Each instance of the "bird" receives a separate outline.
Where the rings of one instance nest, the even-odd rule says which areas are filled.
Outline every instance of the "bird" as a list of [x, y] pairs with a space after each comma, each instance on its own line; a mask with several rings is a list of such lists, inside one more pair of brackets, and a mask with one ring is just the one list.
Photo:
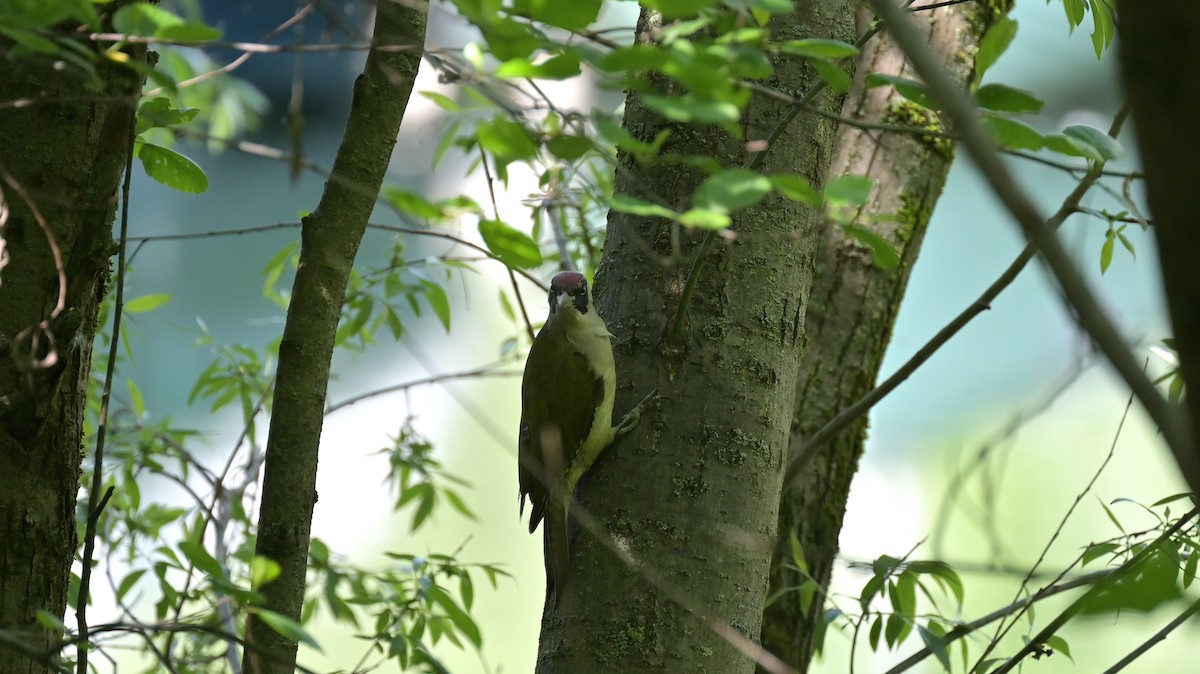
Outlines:
[[533, 533], [542, 523], [547, 577], [547, 599], [556, 602], [567, 579], [569, 554], [567, 533], [569, 508], [575, 485], [619, 432], [612, 424], [616, 375], [610, 332], [593, 305], [586, 276], [574, 271], [562, 271], [552, 278], [548, 297], [549, 315], [531, 344], [522, 380], [519, 443], [520, 512], [523, 516], [527, 498], [530, 505], [529, 533]]

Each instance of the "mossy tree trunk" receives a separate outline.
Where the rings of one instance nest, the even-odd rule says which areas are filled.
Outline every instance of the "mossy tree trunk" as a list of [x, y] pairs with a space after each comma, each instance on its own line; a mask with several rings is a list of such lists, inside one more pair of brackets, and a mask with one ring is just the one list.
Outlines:
[[61, 618], [66, 610], [71, 566], [76, 551], [76, 504], [83, 452], [83, 421], [92, 347], [114, 247], [111, 234], [120, 183], [131, 143], [140, 79], [129, 69], [98, 64], [96, 79], [50, 56], [12, 57], [13, 44], [0, 39], [0, 103], [0, 209], [7, 207], [7, 220], [0, 218], [4, 265], [0, 265], [0, 629], [5, 638], [0, 647], [0, 673], [13, 674], [49, 671], [60, 635], [47, 631], [37, 619], [39, 610]]
[[[580, 516], [572, 538], [571, 577], [556, 606], [548, 606], [543, 619], [538, 672], [667, 671], [752, 672], [755, 660], [743, 650], [758, 638], [777, 519], [781, 480], [821, 218], [816, 210], [772, 197], [734, 217], [733, 238], [718, 239], [699, 267], [693, 263], [704, 247], [702, 232], [675, 232], [667, 221], [612, 214], [596, 285], [597, 307], [613, 334], [618, 368], [618, 416], [656, 387], [662, 398], [632, 433], [607, 450], [580, 486], [575, 507]], [[745, 143], [768, 138], [789, 112], [789, 104], [756, 95], [743, 117], [741, 140], [711, 127], [671, 125], [631, 94], [626, 104], [625, 125], [636, 137], [649, 140], [668, 127], [673, 133], [662, 154], [705, 156], [725, 167], [745, 166], [752, 154]], [[800, 115], [770, 149], [762, 171], [800, 173], [820, 187], [829, 163], [834, 125], [814, 115]], [[617, 171], [615, 191], [684, 208], [705, 173], [676, 163], [642, 166], [624, 155]], [[794, 14], [776, 19], [771, 28], [780, 39], [816, 37], [852, 40], [852, 5], [844, 0], [799, 0]], [[802, 92], [815, 83], [815, 75], [801, 62], [781, 58], [770, 86], [788, 92]], [[680, 334], [671, 327], [690, 275], [700, 273]], [[658, 20], [644, 12], [639, 22], [639, 39], [650, 39]], [[680, 263], [664, 265], [676, 234], [681, 238]], [[828, 110], [838, 110], [841, 101], [827, 93], [814, 102]]]
[[[954, 147], [950, 139], [857, 129], [844, 124], [838, 131], [830, 175], [868, 175], [876, 182], [867, 205], [857, 216], [854, 225], [872, 230], [893, 244], [902, 259], [897, 270], [884, 271], [873, 265], [870, 251], [850, 239], [836, 225], [824, 228], [817, 258], [817, 271], [806, 323], [808, 345], [801, 359], [790, 447], [795, 452], [839, 411], [860, 399], [874, 387], [903, 294], [936, 201], [948, 175]], [[792, 568], [792, 535], [798, 540], [811, 577], [823, 588], [828, 587], [852, 479], [863, 451], [867, 423], [865, 416], [815, 450], [797, 484], [783, 496], [771, 580], [771, 594], [805, 585], [805, 578]], [[889, 87], [866, 88], [865, 77], [874, 71], [914, 78], [902, 54], [882, 32], [865, 45], [858, 58], [855, 80], [841, 114], [865, 122], [942, 130], [935, 115], [902, 99]], [[965, 86], [972, 76], [975, 49], [984, 32], [1002, 13], [997, 9], [970, 4], [914, 13], [950, 73]], [[824, 599], [820, 593], [785, 592], [764, 612], [763, 645], [797, 671], [806, 671], [812, 658]], [[860, 24], [865, 27], [870, 17], [861, 9]]]

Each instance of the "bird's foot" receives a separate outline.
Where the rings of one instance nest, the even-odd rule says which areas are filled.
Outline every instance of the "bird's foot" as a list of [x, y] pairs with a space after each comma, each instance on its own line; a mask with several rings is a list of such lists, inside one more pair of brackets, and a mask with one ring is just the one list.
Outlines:
[[636, 427], [640, 420], [641, 414], [655, 401], [662, 397], [658, 395], [657, 389], [655, 389], [640, 402], [628, 413], [623, 418], [614, 428], [614, 442], [622, 437]]

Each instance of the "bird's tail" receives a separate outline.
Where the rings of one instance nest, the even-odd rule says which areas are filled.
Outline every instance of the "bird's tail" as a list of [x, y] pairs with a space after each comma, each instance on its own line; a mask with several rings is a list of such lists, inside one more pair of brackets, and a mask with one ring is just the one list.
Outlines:
[[556, 606], [567, 582], [569, 566], [568, 513], [569, 502], [560, 497], [555, 499], [552, 495], [546, 518], [543, 523], [547, 594], [546, 602], [551, 606]]

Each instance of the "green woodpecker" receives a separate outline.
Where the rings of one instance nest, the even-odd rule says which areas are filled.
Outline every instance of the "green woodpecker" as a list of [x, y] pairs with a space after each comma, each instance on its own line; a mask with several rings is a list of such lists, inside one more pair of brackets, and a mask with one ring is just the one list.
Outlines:
[[568, 512], [575, 485], [600, 454], [614, 439], [616, 432], [612, 423], [616, 377], [610, 335], [604, 322], [594, 310], [586, 278], [578, 272], [561, 272], [552, 279], [549, 295], [549, 316], [532, 343], [524, 372], [521, 395], [522, 409], [519, 446], [520, 512], [524, 511], [526, 496], [531, 502], [530, 533], [543, 521], [548, 596], [557, 597], [568, 575]]

